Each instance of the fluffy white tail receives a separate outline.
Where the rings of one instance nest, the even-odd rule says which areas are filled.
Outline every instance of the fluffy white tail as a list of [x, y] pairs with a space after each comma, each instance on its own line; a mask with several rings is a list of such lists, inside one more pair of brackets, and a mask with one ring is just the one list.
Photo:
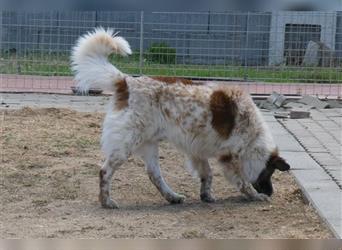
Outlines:
[[74, 71], [77, 84], [77, 88], [81, 91], [87, 92], [91, 88], [98, 88], [102, 89], [113, 90], [114, 83], [124, 78], [124, 74], [120, 71], [108, 61], [108, 56], [113, 53], [120, 54], [124, 56], [132, 54], [129, 43], [124, 38], [120, 37], [111, 29], [106, 30], [102, 28], [97, 28], [93, 31], [79, 38], [76, 45], [73, 49], [71, 59], [72, 70]]

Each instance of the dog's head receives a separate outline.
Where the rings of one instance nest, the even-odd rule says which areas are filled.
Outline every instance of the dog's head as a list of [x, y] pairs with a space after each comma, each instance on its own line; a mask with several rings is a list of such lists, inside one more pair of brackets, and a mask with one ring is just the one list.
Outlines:
[[281, 157], [279, 156], [277, 151], [274, 151], [269, 157], [265, 165], [265, 168], [262, 170], [257, 179], [253, 184], [253, 187], [258, 191], [256, 192], [267, 194], [265, 195], [271, 196], [273, 192], [273, 188], [271, 179], [272, 175], [276, 169], [280, 171], [286, 171], [290, 169], [290, 165]]

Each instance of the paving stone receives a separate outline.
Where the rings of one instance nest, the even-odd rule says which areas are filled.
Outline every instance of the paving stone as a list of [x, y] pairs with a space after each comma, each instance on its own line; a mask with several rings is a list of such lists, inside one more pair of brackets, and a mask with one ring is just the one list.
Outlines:
[[341, 170], [328, 170], [328, 173], [334, 177], [337, 181], [340, 185], [341, 184], [342, 178], [342, 174]]
[[309, 118], [310, 116], [310, 112], [308, 111], [292, 110], [290, 112], [290, 118], [293, 119], [298, 119]]
[[324, 166], [324, 168], [330, 171], [341, 172], [342, 170], [342, 165], [338, 164], [340, 165], [328, 165]]
[[317, 186], [317, 182], [328, 182], [332, 180], [330, 176], [321, 168], [318, 169], [304, 170], [292, 170], [292, 171], [296, 176], [301, 178], [301, 180], [307, 183], [311, 183], [313, 188]]
[[308, 199], [311, 204], [315, 207], [319, 215], [326, 221], [330, 228], [334, 233], [337, 238], [342, 238], [340, 223], [341, 219], [341, 198], [342, 192], [337, 185], [337, 184], [329, 180], [323, 180], [319, 178], [314, 177], [310, 176], [316, 174], [328, 175], [325, 173], [321, 173], [318, 171], [305, 170], [307, 171], [292, 171], [295, 177], [299, 182], [304, 194]]
[[266, 110], [276, 110], [278, 107], [274, 105], [274, 104], [267, 101], [263, 101], [257, 106], [261, 109]]
[[306, 130], [299, 122], [299, 120], [285, 119], [283, 120], [279, 120], [281, 123], [285, 125], [287, 129], [288, 129], [292, 132], [297, 132], [299, 133]]
[[278, 147], [280, 151], [299, 152], [303, 152], [305, 151], [295, 139], [291, 135], [287, 134], [280, 134], [275, 137], [274, 138], [275, 142]]
[[331, 119], [333, 121], [340, 127], [342, 126], [342, 117], [338, 116], [330, 116], [329, 119]]
[[338, 235], [342, 235], [342, 220], [341, 220], [337, 218], [329, 218], [326, 220], [330, 221], [330, 222], [333, 226], [334, 233]]
[[312, 110], [311, 113], [312, 118], [316, 121], [329, 121], [330, 119], [322, 112], [320, 111], [322, 110]]
[[273, 136], [275, 137], [279, 135], [288, 135], [288, 132], [284, 129], [282, 125], [277, 122], [268, 122], [268, 127], [269, 127], [271, 131]]
[[320, 124], [316, 123], [317, 122], [313, 123], [306, 123], [301, 121], [303, 120], [297, 120], [299, 121], [299, 125], [300, 123], [303, 127], [304, 128], [309, 130], [312, 131], [318, 132], [323, 131], [323, 130]]
[[312, 106], [319, 109], [323, 109], [329, 106], [329, 104], [325, 102], [323, 102], [316, 97], [307, 95], [303, 96], [299, 101], [298, 99], [298, 102], [306, 104], [310, 106]]
[[339, 164], [338, 160], [337, 160], [334, 158], [328, 153], [317, 153], [313, 152], [315, 153], [310, 153], [311, 156], [322, 165], [327, 166], [332, 166], [337, 165]]
[[[290, 165], [291, 167], [291, 171], [294, 170], [298, 171], [299, 170], [313, 170], [317, 168], [318, 164], [303, 150], [301, 151], [296, 152], [288, 151], [280, 151], [280, 155], [285, 158]], [[321, 172], [321, 170], [324, 171], [320, 168], [319, 168]]]
[[320, 146], [321, 144], [319, 140], [317, 138], [313, 137], [301, 137], [301, 136], [299, 133], [298, 136], [297, 135], [299, 141], [304, 144], [306, 144], [310, 146], [315, 146], [319, 145]]
[[329, 108], [342, 108], [342, 101], [340, 100], [331, 99], [330, 101], [330, 99], [326, 101], [329, 105]]
[[282, 106], [285, 108], [292, 109], [307, 111], [312, 109], [313, 107], [302, 103], [294, 102], [290, 102]]
[[331, 133], [323, 132], [316, 132], [312, 135], [311, 133], [311, 136], [313, 136], [322, 142], [323, 144], [328, 142], [331, 143], [337, 143], [336, 139], [335, 138]]
[[327, 130], [328, 130], [332, 129], [337, 130], [339, 129], [338, 125], [334, 122], [330, 120], [326, 120], [328, 121], [317, 121], [322, 127], [323, 128]]
[[305, 125], [303, 124], [308, 125], [316, 124], [316, 123], [312, 118], [308, 118], [306, 119], [302, 119], [298, 121], [299, 123]]
[[332, 220], [331, 223], [337, 223], [332, 221], [341, 220], [341, 203], [341, 199], [342, 191], [329, 185], [325, 185], [327, 186], [320, 185], [320, 188], [315, 189], [311, 188], [307, 188], [307, 191], [310, 192], [310, 196], [313, 202], [321, 214], [328, 219]]
[[331, 130], [329, 131], [332, 136], [333, 136], [340, 141], [342, 140], [342, 130], [340, 129], [336, 130]]
[[272, 116], [264, 116], [264, 120], [268, 123], [277, 123], [277, 120], [273, 117], [273, 113]]

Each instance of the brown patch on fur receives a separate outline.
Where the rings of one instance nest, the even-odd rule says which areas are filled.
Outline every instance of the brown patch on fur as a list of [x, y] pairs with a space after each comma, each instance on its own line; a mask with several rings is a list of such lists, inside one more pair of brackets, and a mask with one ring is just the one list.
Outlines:
[[164, 112], [166, 116], [166, 117], [170, 118], [170, 113], [169, 109], [165, 108], [164, 111]]
[[169, 84], [181, 83], [185, 85], [191, 85], [198, 84], [189, 79], [173, 77], [159, 76], [154, 76], [156, 77], [151, 77], [152, 79], [163, 82]]
[[227, 163], [231, 162], [232, 158], [232, 155], [230, 154], [225, 154], [227, 155], [223, 155], [219, 157], [219, 161], [222, 163]]
[[235, 125], [235, 121], [237, 113], [237, 107], [236, 103], [231, 96], [228, 96], [226, 92], [222, 90], [217, 90], [212, 93], [210, 100], [210, 109], [213, 115], [211, 123], [213, 128], [217, 131], [218, 134], [225, 138], [229, 137]]
[[116, 46], [116, 43], [113, 43], [112, 37], [111, 37], [107, 35], [102, 35], [100, 36], [95, 36], [94, 38], [96, 42], [94, 43], [98, 44], [102, 44], [107, 47], [112, 49], [113, 52], [118, 53], [119, 53], [120, 49], [119, 51], [117, 44]]
[[99, 173], [100, 181], [99, 185], [100, 187], [99, 201], [102, 203], [100, 204], [104, 204], [106, 203], [106, 199], [107, 199], [109, 195], [109, 191], [108, 190], [104, 190], [104, 188], [107, 184], [107, 183], [104, 179], [105, 174], [106, 176], [106, 170], [102, 169], [101, 169]]
[[270, 158], [274, 158], [279, 156], [279, 153], [278, 148], [275, 148], [271, 153], [271, 154]]
[[128, 107], [129, 93], [128, 87], [127, 83], [125, 79], [124, 79], [117, 82], [115, 84], [116, 91], [115, 100], [115, 105], [116, 109], [120, 110], [125, 108]]
[[104, 177], [106, 173], [106, 170], [101, 169], [99, 173], [100, 181], [100, 188], [103, 188], [105, 186], [106, 182], [104, 181]]
[[279, 153], [277, 148], [275, 149], [271, 152], [271, 153], [269, 158], [266, 164], [268, 166], [269, 166], [275, 161], [279, 158]]

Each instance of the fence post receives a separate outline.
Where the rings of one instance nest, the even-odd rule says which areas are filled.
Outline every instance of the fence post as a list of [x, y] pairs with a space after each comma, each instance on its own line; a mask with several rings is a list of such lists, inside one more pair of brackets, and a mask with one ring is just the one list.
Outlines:
[[248, 49], [249, 37], [248, 39], [249, 31], [249, 22], [250, 14], [251, 13], [247, 12], [246, 29], [246, 36], [245, 43], [244, 60], [244, 80], [247, 80], [248, 78], [248, 68], [247, 63], [248, 65], [247, 60], [247, 53], [249, 53]]
[[3, 46], [2, 46], [3, 28], [2, 21], [3, 23], [3, 10], [0, 10], [0, 50], [2, 50]]
[[143, 30], [144, 22], [144, 11], [141, 11], [140, 16], [140, 49], [139, 54], [140, 52], [139, 61], [139, 72], [141, 76], [143, 72], [143, 56], [144, 46], [143, 42], [144, 36], [143, 37], [144, 28]]

